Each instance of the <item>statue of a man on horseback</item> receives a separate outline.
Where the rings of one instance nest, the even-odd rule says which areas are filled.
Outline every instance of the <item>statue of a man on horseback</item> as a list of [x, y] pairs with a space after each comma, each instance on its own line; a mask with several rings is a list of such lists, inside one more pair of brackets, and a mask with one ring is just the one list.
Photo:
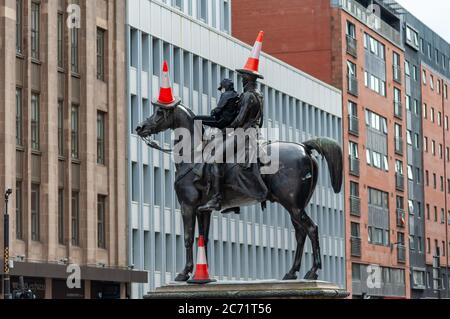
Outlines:
[[[251, 149], [244, 147], [246, 161], [235, 163], [214, 163], [221, 171], [218, 176], [211, 176], [216, 186], [211, 193], [207, 184], [203, 179], [199, 184], [195, 161], [184, 161], [176, 164], [175, 189], [180, 206], [183, 220], [186, 255], [185, 267], [176, 277], [175, 281], [188, 281], [193, 271], [193, 247], [196, 221], [198, 224], [199, 234], [203, 236], [207, 247], [212, 210], [220, 209], [226, 211], [237, 207], [246, 206], [270, 201], [282, 205], [289, 213], [295, 232], [297, 246], [293, 266], [283, 279], [296, 279], [301, 263], [306, 236], [311, 240], [313, 261], [311, 267], [304, 279], [318, 279], [317, 271], [322, 268], [318, 227], [308, 215], [306, 209], [317, 185], [319, 169], [317, 161], [312, 154], [314, 150], [327, 160], [333, 190], [337, 193], [341, 192], [343, 163], [342, 150], [339, 144], [326, 138], [318, 138], [303, 143], [281, 142], [269, 142], [266, 148], [268, 154], [277, 154], [279, 170], [271, 174], [261, 175], [259, 171], [261, 164], [247, 156]], [[192, 151], [198, 146], [194, 137], [196, 129], [196, 115], [187, 107], [182, 104], [180, 99], [174, 97], [171, 90], [167, 63], [164, 62], [159, 99], [152, 101], [155, 108], [154, 114], [136, 128], [138, 135], [145, 140], [150, 147], [164, 151], [156, 143], [149, 140], [150, 136], [169, 130], [182, 130], [191, 134], [187, 137], [182, 137], [189, 140]], [[257, 89], [257, 79], [262, 77], [258, 72], [258, 67], [262, 38], [261, 32], [245, 68], [237, 71], [243, 76], [244, 91], [239, 97], [236, 114], [232, 121], [220, 125], [222, 129], [227, 128], [258, 131], [263, 121], [263, 97]], [[227, 138], [223, 145], [235, 145], [234, 138], [226, 131]], [[206, 121], [209, 126], [218, 126], [217, 121]], [[220, 155], [225, 150], [216, 150]], [[236, 148], [238, 153], [244, 150]]]
[[[259, 136], [258, 131], [262, 126], [263, 122], [263, 96], [257, 87], [257, 79], [263, 77], [258, 71], [258, 64], [262, 41], [263, 34], [262, 31], [258, 37], [252, 57], [244, 68], [236, 71], [242, 75], [244, 91], [237, 100], [237, 105], [233, 105], [237, 111], [234, 117], [230, 122], [231, 115], [222, 120], [223, 126], [219, 128], [224, 131], [222, 142], [214, 151], [221, 154], [220, 158], [226, 157], [226, 164], [239, 164], [234, 170], [230, 170], [231, 178], [235, 190], [250, 198], [254, 198], [257, 202], [262, 202], [266, 200], [268, 190], [261, 176], [257, 160], [253, 155], [257, 155], [257, 140]], [[199, 212], [221, 211], [222, 207], [225, 164], [215, 162], [211, 164], [211, 172], [210, 176], [213, 195], [209, 202], [198, 208]], [[254, 134], [242, 135], [253, 140], [236, 145], [235, 142], [236, 132], [227, 133], [225, 129], [241, 130], [238, 132], [243, 133], [248, 130], [253, 130]], [[227, 154], [241, 153], [241, 156], [231, 158], [225, 155], [228, 148], [233, 150]], [[202, 124], [213, 127], [217, 127], [216, 122], [212, 122], [207, 119]], [[223, 95], [219, 103], [219, 110], [221, 110], [221, 102], [224, 97]], [[237, 162], [238, 158], [242, 158], [244, 162]], [[221, 114], [213, 110], [213, 114]], [[196, 117], [196, 119], [204, 119], [204, 117]], [[224, 114], [227, 115], [232, 113], [230, 112]], [[233, 107], [232, 103], [229, 107]], [[224, 80], [225, 83], [229, 81]]]

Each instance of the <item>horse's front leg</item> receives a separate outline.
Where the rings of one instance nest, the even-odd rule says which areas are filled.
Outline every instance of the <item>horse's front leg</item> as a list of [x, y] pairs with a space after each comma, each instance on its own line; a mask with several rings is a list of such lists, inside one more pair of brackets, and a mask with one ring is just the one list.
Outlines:
[[186, 252], [186, 261], [185, 268], [179, 273], [175, 279], [175, 281], [181, 282], [189, 280], [190, 275], [193, 271], [194, 264], [193, 253], [193, 246], [195, 233], [195, 224], [196, 218], [195, 213], [195, 209], [190, 206], [182, 205], [182, 215], [184, 227], [184, 240]]

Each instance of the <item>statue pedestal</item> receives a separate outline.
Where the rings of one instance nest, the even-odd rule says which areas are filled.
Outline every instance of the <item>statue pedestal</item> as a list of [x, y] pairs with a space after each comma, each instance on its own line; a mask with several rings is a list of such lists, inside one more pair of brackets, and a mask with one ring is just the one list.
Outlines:
[[252, 299], [342, 299], [348, 297], [349, 293], [332, 283], [321, 281], [298, 280], [292, 281], [265, 280], [263, 281], [228, 281], [218, 282], [201, 285], [182, 283], [174, 283], [155, 289], [157, 290], [145, 296], [144, 299], [210, 299], [214, 298], [223, 299], [241, 299], [243, 298]]

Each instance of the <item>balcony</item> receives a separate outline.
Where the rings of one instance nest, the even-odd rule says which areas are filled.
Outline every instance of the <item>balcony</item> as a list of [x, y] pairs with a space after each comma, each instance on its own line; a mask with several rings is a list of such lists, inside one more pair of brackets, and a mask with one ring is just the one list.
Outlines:
[[393, 65], [393, 77], [394, 81], [400, 84], [402, 83], [402, 68], [398, 65]]
[[350, 115], [349, 116], [349, 132], [354, 135], [357, 136], [359, 136], [359, 121], [358, 117]]
[[399, 244], [397, 247], [397, 259], [398, 263], [405, 263], [406, 261], [406, 248], [403, 244]]
[[403, 174], [396, 173], [396, 189], [403, 192], [404, 190], [405, 182], [405, 178]]
[[359, 197], [355, 196], [350, 196], [350, 214], [354, 216], [361, 216], [361, 201]]
[[402, 156], [403, 154], [403, 139], [399, 137], [396, 137], [395, 140], [395, 153]]
[[397, 226], [400, 227], [405, 227], [406, 220], [405, 219], [405, 211], [403, 209], [397, 208], [396, 213]]
[[394, 101], [394, 116], [397, 118], [402, 119], [403, 107], [401, 102], [399, 101]]
[[344, 10], [371, 28], [376, 32], [388, 39], [396, 45], [400, 47], [402, 46], [401, 37], [399, 30], [395, 29], [390, 25], [376, 16], [377, 15], [369, 14], [370, 10], [353, 0], [339, 0], [339, 4], [342, 8]]
[[352, 236], [350, 240], [351, 242], [351, 256], [356, 257], [361, 257], [361, 238]]
[[347, 35], [346, 38], [347, 49], [347, 53], [356, 58], [357, 58], [357, 40], [351, 36]]
[[360, 173], [360, 163], [359, 159], [352, 156], [350, 156], [349, 159], [349, 166], [350, 174], [354, 175], [355, 176], [359, 177]]

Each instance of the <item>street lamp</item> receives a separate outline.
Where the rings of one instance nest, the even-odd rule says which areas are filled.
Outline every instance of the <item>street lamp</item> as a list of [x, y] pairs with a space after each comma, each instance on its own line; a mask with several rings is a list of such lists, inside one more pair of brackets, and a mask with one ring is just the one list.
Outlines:
[[8, 206], [9, 198], [12, 193], [12, 189], [8, 189], [5, 194], [5, 202], [4, 225], [4, 299], [13, 299], [10, 290], [10, 278], [9, 271], [10, 273], [9, 264], [9, 223]]

